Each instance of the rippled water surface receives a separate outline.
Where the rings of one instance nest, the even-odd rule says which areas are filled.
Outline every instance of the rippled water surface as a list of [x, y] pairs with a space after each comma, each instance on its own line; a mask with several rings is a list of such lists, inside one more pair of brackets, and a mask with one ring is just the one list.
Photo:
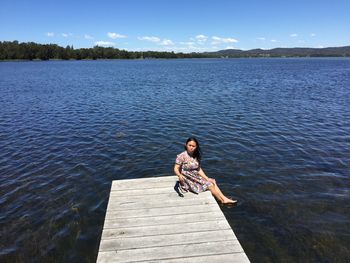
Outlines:
[[350, 59], [202, 59], [182, 60], [6, 62], [0, 64], [0, 262], [95, 262], [112, 180], [171, 175], [176, 154], [182, 151], [184, 141], [190, 136], [198, 136], [203, 152], [203, 168], [210, 177], [216, 178], [224, 193], [239, 200], [239, 206], [232, 208], [222, 207], [224, 213], [252, 262], [350, 262], [350, 229]]

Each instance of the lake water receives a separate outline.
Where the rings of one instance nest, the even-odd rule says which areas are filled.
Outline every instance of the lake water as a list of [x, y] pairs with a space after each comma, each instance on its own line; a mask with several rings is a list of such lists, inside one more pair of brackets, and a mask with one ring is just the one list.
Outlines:
[[350, 262], [350, 59], [333, 58], [305, 59], [210, 59], [18, 62], [0, 62], [0, 262], [95, 262], [112, 180], [173, 175], [173, 165], [177, 154], [183, 151], [183, 144], [188, 137], [195, 136], [199, 139], [203, 153], [203, 168], [209, 177], [215, 177], [225, 194], [239, 200], [239, 206], [221, 208], [252, 262]]

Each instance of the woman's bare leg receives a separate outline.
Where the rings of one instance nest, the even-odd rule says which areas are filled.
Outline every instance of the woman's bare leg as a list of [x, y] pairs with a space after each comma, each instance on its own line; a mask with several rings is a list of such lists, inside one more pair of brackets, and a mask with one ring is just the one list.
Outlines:
[[229, 204], [233, 204], [237, 202], [237, 200], [233, 200], [228, 198], [223, 194], [215, 182], [209, 189], [214, 196], [215, 197], [223, 203], [226, 204], [231, 203]]
[[209, 186], [209, 189], [214, 197], [219, 200], [219, 201], [223, 203], [224, 201], [224, 200], [220, 194], [217, 190], [213, 184], [210, 188]]

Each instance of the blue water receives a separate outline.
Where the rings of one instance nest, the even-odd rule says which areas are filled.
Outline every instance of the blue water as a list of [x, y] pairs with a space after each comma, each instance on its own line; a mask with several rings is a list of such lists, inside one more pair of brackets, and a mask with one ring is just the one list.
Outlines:
[[203, 168], [208, 176], [215, 178], [225, 194], [239, 200], [239, 206], [221, 208], [252, 262], [349, 262], [350, 224], [350, 60], [337, 58], [304, 59], [214, 59], [17, 62], [4, 62], [0, 64], [0, 262], [95, 262], [108, 200], [111, 180], [171, 175], [176, 154], [183, 150], [183, 143], [190, 135], [199, 138], [203, 152]]

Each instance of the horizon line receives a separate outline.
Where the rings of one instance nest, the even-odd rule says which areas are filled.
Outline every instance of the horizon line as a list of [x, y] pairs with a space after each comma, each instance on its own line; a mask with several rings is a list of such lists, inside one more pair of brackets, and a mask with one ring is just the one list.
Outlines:
[[[68, 46], [73, 47], [73, 49], [88, 49], [96, 47], [107, 48], [111, 48], [125, 51], [130, 52], [161, 52], [188, 53], [213, 53], [221, 51], [230, 50], [244, 51], [258, 50], [262, 50], [266, 51], [276, 49], [318, 49], [337, 48], [350, 47], [350, 43], [349, 45], [342, 46], [312, 47], [302, 47], [298, 46], [292, 47], [282, 47], [264, 48], [258, 47], [249, 49], [231, 48], [224, 49], [220, 49], [213, 51], [190, 51], [186, 52], [171, 50], [150, 50], [152, 49], [146, 50], [132, 50], [124, 48], [111, 46], [96, 45], [95, 45], [91, 47], [82, 47], [74, 48], [73, 44], [69, 45], [65, 45]], [[28, 42], [23, 41], [21, 42], [17, 40], [4, 40], [0, 40], [0, 42], [15, 42], [17, 41], [19, 44], [24, 43], [33, 43], [41, 45], [56, 45], [63, 48], [65, 47], [55, 43], [42, 43], [31, 41], [26, 41]]]

